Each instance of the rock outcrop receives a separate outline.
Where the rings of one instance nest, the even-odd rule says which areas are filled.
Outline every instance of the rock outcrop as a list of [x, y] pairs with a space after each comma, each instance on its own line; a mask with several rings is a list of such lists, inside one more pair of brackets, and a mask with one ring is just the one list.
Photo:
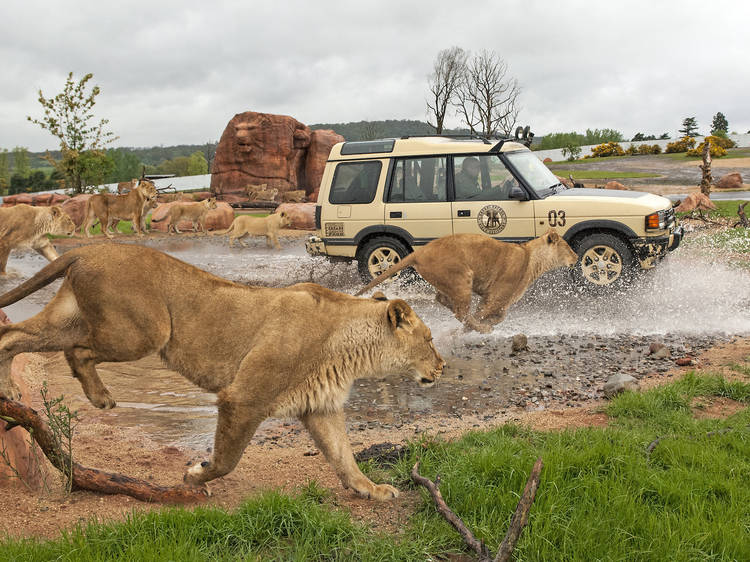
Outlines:
[[219, 200], [236, 202], [247, 201], [247, 188], [251, 185], [266, 184], [268, 188], [278, 188], [279, 193], [302, 189], [310, 196], [318, 191], [328, 154], [333, 145], [345, 139], [331, 130], [313, 130], [290, 116], [268, 114], [249, 111], [234, 116], [227, 125], [218, 145], [212, 171], [211, 191]]
[[715, 210], [716, 206], [710, 199], [709, 197], [702, 193], [698, 192], [699, 193], [692, 193], [687, 196], [675, 210], [677, 212], [690, 212], [694, 210]]
[[22, 194], [10, 195], [3, 198], [2, 205], [4, 207], [8, 207], [23, 203], [35, 206], [49, 206], [61, 204], [70, 198], [66, 195], [57, 193], [42, 193], [40, 194], [24, 193]]
[[291, 219], [291, 223], [288, 228], [304, 230], [311, 230], [315, 229], [315, 203], [283, 203], [277, 207], [275, 213], [286, 212]]
[[85, 217], [86, 205], [87, 200], [93, 195], [91, 194], [81, 194], [67, 200], [62, 204], [62, 208], [71, 218], [77, 227], [80, 227], [83, 223]]
[[743, 189], [743, 181], [740, 173], [734, 172], [735, 173], [730, 173], [723, 176], [713, 185], [719, 189]]

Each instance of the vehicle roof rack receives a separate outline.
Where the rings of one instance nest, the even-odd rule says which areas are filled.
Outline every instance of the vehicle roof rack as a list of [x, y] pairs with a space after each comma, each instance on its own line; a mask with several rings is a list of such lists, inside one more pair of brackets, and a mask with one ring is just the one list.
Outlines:
[[399, 138], [403, 140], [405, 139], [416, 138], [426, 138], [433, 137], [455, 139], [469, 139], [482, 140], [486, 144], [491, 144], [491, 140], [485, 137], [479, 135], [471, 134], [419, 134], [417, 135], [404, 135]]

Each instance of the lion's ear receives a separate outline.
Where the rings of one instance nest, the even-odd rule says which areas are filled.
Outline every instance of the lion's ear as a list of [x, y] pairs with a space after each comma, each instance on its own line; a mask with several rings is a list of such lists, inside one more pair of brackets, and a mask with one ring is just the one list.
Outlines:
[[547, 238], [547, 243], [552, 244], [556, 242], [560, 239], [560, 236], [555, 229], [549, 229], [546, 234]]
[[388, 300], [384, 293], [380, 292], [382, 291], [378, 291], [373, 294], [371, 298], [375, 300], [382, 301], [386, 301]]
[[63, 212], [60, 206], [52, 206], [51, 209], [51, 213], [53, 217], [57, 217], [61, 216], [62, 212]]
[[397, 299], [389, 303], [387, 310], [387, 316], [392, 330], [405, 329], [410, 332], [413, 326], [412, 320], [415, 314], [409, 305], [404, 300]]

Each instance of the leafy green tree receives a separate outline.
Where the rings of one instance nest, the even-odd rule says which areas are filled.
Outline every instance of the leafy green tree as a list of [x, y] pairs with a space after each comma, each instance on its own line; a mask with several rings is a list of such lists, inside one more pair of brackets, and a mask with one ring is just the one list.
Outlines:
[[727, 120], [725, 116], [721, 112], [717, 112], [717, 114], [713, 117], [712, 124], [711, 134], [714, 135], [719, 132], [722, 132], [726, 134], [729, 129]]
[[0, 194], [5, 193], [9, 186], [10, 176], [10, 171], [8, 161], [8, 149], [0, 149]]
[[188, 162], [187, 175], [200, 175], [208, 173], [208, 164], [205, 157], [201, 151], [196, 151], [188, 157]]
[[138, 157], [132, 152], [120, 149], [109, 149], [106, 154], [112, 161], [114, 165], [113, 171], [106, 177], [105, 183], [111, 183], [128, 181], [134, 178], [140, 178], [142, 171], [142, 164]]
[[695, 137], [698, 133], [698, 128], [697, 121], [695, 117], [688, 117], [683, 120], [682, 124], [682, 128], [677, 131], [680, 133], [682, 133], [683, 137]]
[[665, 140], [670, 139], [670, 137], [669, 133], [664, 132], [659, 138], [661, 140]]
[[28, 149], [24, 147], [18, 147], [18, 146], [13, 149], [14, 173], [24, 177], [29, 177], [31, 171], [29, 161]]
[[582, 150], [580, 146], [574, 143], [571, 143], [561, 149], [563, 157], [567, 157], [567, 160], [573, 161], [579, 158], [582, 152]]
[[26, 191], [29, 183], [29, 178], [21, 175], [15, 172], [10, 178], [9, 193], [14, 194], [22, 193]]
[[100, 91], [99, 86], [93, 85], [89, 92], [87, 84], [94, 74], [89, 73], [76, 82], [71, 71], [68, 76], [62, 92], [51, 98], [46, 98], [40, 89], [38, 100], [44, 111], [43, 117], [37, 119], [27, 116], [28, 120], [47, 130], [59, 140], [62, 156], [61, 161], [56, 161], [49, 155], [48, 160], [64, 174], [67, 187], [78, 194], [86, 190], [88, 179], [107, 176], [101, 171], [92, 170], [91, 166], [107, 166], [108, 161], [103, 151], [105, 145], [115, 140], [114, 133], [105, 130], [108, 120], [102, 119], [97, 123], [94, 118], [93, 109]]

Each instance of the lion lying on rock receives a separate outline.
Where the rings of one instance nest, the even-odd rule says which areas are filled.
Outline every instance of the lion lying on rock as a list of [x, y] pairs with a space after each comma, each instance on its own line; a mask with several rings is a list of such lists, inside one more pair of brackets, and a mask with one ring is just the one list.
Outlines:
[[11, 250], [24, 247], [33, 249], [50, 261], [55, 260], [58, 256], [53, 246], [49, 240], [46, 234], [61, 235], [74, 235], [76, 227], [71, 218], [57, 205], [50, 207], [35, 207], [25, 204], [20, 204], [10, 207], [0, 208], [0, 275], [4, 275], [7, 262]]
[[380, 377], [390, 373], [407, 375], [423, 386], [431, 386], [440, 377], [444, 363], [432, 343], [430, 331], [403, 300], [357, 298], [308, 283], [283, 289], [251, 287], [224, 280], [155, 250], [131, 244], [97, 244], [71, 250], [0, 299], [0, 309], [19, 300], [63, 276], [64, 280], [57, 294], [37, 316], [22, 322], [0, 327], [0, 393], [15, 399], [19, 393], [10, 378], [10, 365], [15, 354], [32, 351], [63, 351], [72, 371], [92, 404], [100, 408], [114, 408], [115, 401], [96, 373], [96, 363], [131, 361], [158, 352], [167, 366], [207, 391], [217, 393], [218, 418], [212, 458], [187, 470], [184, 481], [197, 486], [233, 471], [259, 424], [267, 417], [299, 417], [345, 486], [365, 497], [383, 500], [399, 495], [393, 486], [373, 484], [357, 467], [346, 432], [343, 406], [355, 378]]
[[214, 233], [220, 235], [228, 234], [229, 246], [232, 247], [235, 240], [238, 240], [242, 246], [247, 246], [242, 239], [248, 235], [257, 236], [265, 236], [267, 246], [271, 247], [272, 243], [276, 249], [282, 249], [278, 237], [279, 230], [291, 224], [291, 219], [285, 211], [262, 217], [258, 217], [247, 215], [240, 215], [235, 217], [229, 229]]
[[[532, 282], [548, 270], [577, 264], [577, 255], [557, 232], [552, 229], [540, 237], [521, 244], [503, 242], [478, 234], [455, 234], [434, 240], [410, 254], [375, 279], [355, 295], [360, 295], [389, 278], [404, 268], [411, 266], [437, 290], [436, 300], [453, 311], [458, 319], [471, 329], [483, 332], [490, 332], [493, 325], [503, 321], [509, 307], [520, 299]], [[470, 314], [470, 308], [472, 291], [484, 298], [476, 318]]]

